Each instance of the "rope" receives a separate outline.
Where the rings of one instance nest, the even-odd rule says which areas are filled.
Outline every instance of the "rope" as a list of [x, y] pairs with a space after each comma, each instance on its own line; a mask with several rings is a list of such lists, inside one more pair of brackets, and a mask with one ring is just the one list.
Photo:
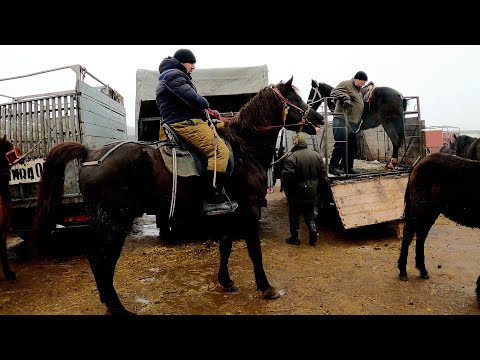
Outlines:
[[207, 110], [205, 110], [205, 111], [209, 125], [213, 132], [214, 136], [213, 142], [214, 148], [214, 164], [213, 183], [213, 187], [216, 188], [216, 183], [217, 165], [217, 161], [218, 141], [218, 134], [214, 125]]
[[173, 165], [173, 169], [172, 194], [171, 203], [169, 215], [169, 220], [173, 217], [175, 206], [176, 199], [177, 185], [177, 162], [176, 149], [172, 147], [172, 154], [173, 160], [172, 158]]
[[292, 151], [296, 144], [293, 144], [290, 149], [286, 152], [278, 159], [270, 164], [270, 166], [272, 166], [276, 164], [284, 159], [289, 155], [290, 155]]
[[[41, 139], [29, 150], [18, 159], [14, 162], [16, 163], [22, 159], [23, 159], [30, 153], [43, 141], [51, 134], [48, 133]], [[57, 125], [57, 123], [55, 123], [55, 124], [52, 128], [51, 127], [49, 132], [53, 131], [53, 130]]]

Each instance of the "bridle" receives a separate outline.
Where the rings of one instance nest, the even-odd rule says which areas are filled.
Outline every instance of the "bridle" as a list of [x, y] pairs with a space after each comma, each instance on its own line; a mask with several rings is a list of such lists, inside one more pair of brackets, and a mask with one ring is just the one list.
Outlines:
[[12, 145], [12, 149], [4, 154], [8, 162], [8, 166], [12, 166], [18, 162], [22, 159], [22, 154], [20, 150], [14, 145]]
[[[274, 86], [270, 86], [270, 87], [278, 97], [279, 97], [283, 104], [282, 113], [282, 119], [283, 125], [272, 125], [265, 128], [285, 127], [290, 126], [295, 126], [300, 125], [302, 126], [311, 123], [307, 119], [308, 114], [312, 108], [307, 103], [307, 109], [305, 110], [294, 104], [284, 97], [278, 89], [278, 88]], [[291, 107], [299, 111], [302, 116], [302, 120], [300, 122], [293, 124], [285, 124], [288, 112]]]

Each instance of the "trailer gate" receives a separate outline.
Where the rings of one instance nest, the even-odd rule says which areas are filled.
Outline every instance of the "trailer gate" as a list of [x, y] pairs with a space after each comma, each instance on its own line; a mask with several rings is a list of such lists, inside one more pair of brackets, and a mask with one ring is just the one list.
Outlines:
[[404, 202], [404, 197], [408, 179], [408, 173], [396, 175], [387, 175], [379, 177], [371, 177], [363, 179], [354, 179], [338, 181], [332, 181], [330, 185], [333, 198], [344, 229], [350, 229], [372, 224], [377, 224], [391, 221], [395, 221], [403, 218]]

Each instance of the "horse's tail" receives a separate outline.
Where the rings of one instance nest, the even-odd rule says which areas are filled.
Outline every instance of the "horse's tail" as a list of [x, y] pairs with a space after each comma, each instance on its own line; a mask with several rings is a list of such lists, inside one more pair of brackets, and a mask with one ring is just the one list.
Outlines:
[[55, 223], [58, 212], [61, 205], [64, 186], [64, 175], [67, 164], [71, 161], [78, 158], [82, 160], [86, 158], [88, 151], [86, 147], [79, 143], [73, 142], [66, 142], [53, 147], [49, 152], [45, 161], [41, 180], [39, 184], [39, 188], [32, 231], [32, 251], [38, 249], [35, 245], [41, 240], [47, 240], [49, 232]]

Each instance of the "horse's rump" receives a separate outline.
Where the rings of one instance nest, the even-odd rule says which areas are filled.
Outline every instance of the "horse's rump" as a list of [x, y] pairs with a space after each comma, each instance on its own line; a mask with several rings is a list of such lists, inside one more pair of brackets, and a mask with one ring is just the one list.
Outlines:
[[477, 183], [480, 178], [480, 163], [442, 153], [435, 153], [425, 158], [414, 167], [410, 175], [408, 185], [409, 206], [415, 218], [423, 216], [428, 213], [437, 214], [441, 213], [452, 220], [462, 225], [473, 227], [480, 227], [480, 219], [478, 215], [480, 211], [480, 188]]

